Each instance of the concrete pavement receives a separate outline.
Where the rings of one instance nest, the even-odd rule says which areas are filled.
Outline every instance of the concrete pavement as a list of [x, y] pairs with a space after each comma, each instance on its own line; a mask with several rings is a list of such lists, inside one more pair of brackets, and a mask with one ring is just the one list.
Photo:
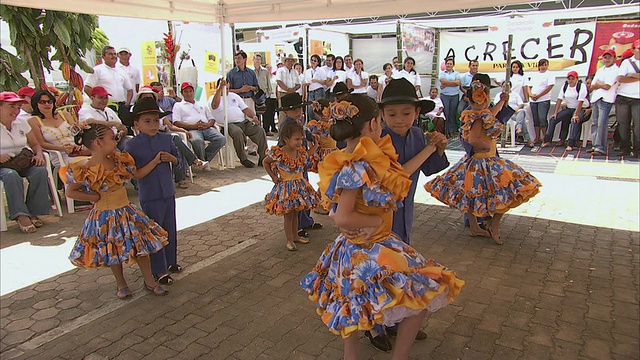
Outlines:
[[[257, 199], [238, 209], [225, 195], [227, 188], [248, 198], [258, 189], [270, 188], [262, 169], [237, 169], [198, 174], [194, 185], [177, 193], [186, 208], [205, 195], [208, 206], [191, 206], [200, 218], [179, 232], [179, 258], [185, 269], [165, 297], [156, 297], [143, 290], [139, 269], [127, 265], [126, 274], [135, 298], [125, 301], [116, 300], [114, 279], [108, 269], [73, 269], [0, 296], [0, 358], [10, 359], [341, 359], [343, 342], [326, 330], [298, 284], [337, 232], [328, 217], [315, 215], [326, 228], [311, 232], [312, 242], [296, 252], [285, 251], [281, 217], [267, 216]], [[537, 173], [544, 185], [542, 194], [504, 217], [502, 233], [506, 245], [496, 246], [490, 239], [470, 238], [458, 212], [436, 204], [423, 191], [418, 193], [412, 242], [419, 251], [455, 269], [467, 283], [456, 303], [429, 317], [424, 327], [429, 339], [415, 344], [412, 359], [639, 359], [639, 284], [638, 179], [605, 180], [562, 166], [563, 174]], [[14, 226], [1, 235], [0, 262], [5, 263], [9, 253], [14, 261], [38, 272], [48, 268], [48, 261], [32, 262], [32, 252], [69, 246], [69, 239], [80, 230], [86, 211], [58, 218], [47, 216], [46, 225], [35, 234], [23, 235]], [[373, 350], [366, 339], [361, 339], [361, 359], [391, 359], [390, 355]], [[27, 272], [3, 268], [3, 277], [20, 277]], [[208, 221], [202, 214], [213, 213]]]

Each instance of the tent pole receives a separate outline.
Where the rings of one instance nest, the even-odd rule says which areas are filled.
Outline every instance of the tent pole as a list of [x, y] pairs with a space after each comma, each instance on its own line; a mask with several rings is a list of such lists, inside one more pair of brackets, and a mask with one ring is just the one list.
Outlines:
[[[235, 153], [229, 149], [233, 147], [233, 144], [232, 140], [229, 134], [228, 128], [229, 122], [228, 124], [227, 99], [227, 94], [226, 90], [223, 90], [222, 95], [222, 103], [224, 111], [224, 124], [226, 143], [227, 143], [226, 150], [226, 154], [222, 154], [224, 156], [226, 155], [226, 168], [235, 168]], [[221, 6], [220, 28], [221, 38], [222, 78], [226, 78], [226, 70], [227, 66], [226, 61], [226, 43], [225, 38], [226, 36], [225, 31], [224, 10], [225, 12], [224, 6]]]

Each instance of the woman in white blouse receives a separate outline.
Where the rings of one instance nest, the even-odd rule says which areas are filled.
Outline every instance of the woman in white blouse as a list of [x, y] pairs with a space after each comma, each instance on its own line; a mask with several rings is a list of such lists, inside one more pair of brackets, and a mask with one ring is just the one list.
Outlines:
[[384, 74], [378, 78], [378, 97], [377, 101], [379, 102], [381, 99], [382, 93], [390, 81], [393, 77], [393, 65], [389, 63], [385, 63], [383, 66], [383, 70]]
[[[15, 121], [22, 104], [26, 102], [13, 92], [1, 92], [0, 100], [0, 178], [5, 188], [9, 213], [9, 219], [16, 221], [22, 233], [36, 233], [36, 228], [45, 225], [37, 216], [48, 215], [50, 208], [47, 175], [42, 149], [35, 137], [30, 126], [24, 121]], [[19, 172], [11, 168], [2, 166], [22, 151], [24, 147], [29, 147], [35, 155], [32, 160], [33, 165], [27, 169]], [[27, 179], [29, 183], [25, 201], [23, 178]]]
[[415, 60], [411, 57], [406, 57], [403, 63], [404, 67], [399, 73], [400, 76], [405, 78], [413, 84], [417, 94], [421, 97], [421, 89], [420, 91], [421, 86], [420, 77], [415, 68]]
[[368, 80], [369, 74], [364, 71], [363, 63], [363, 59], [356, 59], [354, 62], [354, 71], [347, 73], [347, 84], [348, 88], [353, 89], [352, 93], [357, 94], [366, 94], [366, 88], [368, 84]]
[[333, 82], [330, 88], [332, 94], [336, 83], [341, 82], [346, 83], [347, 77], [347, 72], [345, 71], [343, 58], [340, 55], [335, 58], [333, 70], [334, 75], [333, 78]]

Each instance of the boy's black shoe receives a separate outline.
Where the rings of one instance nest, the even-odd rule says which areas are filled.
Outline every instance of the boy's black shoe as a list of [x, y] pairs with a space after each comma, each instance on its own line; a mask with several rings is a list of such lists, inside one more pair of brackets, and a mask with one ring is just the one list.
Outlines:
[[365, 331], [365, 335], [369, 340], [373, 346], [377, 349], [381, 351], [388, 352], [392, 350], [392, 346], [390, 342], [388, 337], [386, 335], [382, 335], [374, 337], [373, 336], [370, 331]]

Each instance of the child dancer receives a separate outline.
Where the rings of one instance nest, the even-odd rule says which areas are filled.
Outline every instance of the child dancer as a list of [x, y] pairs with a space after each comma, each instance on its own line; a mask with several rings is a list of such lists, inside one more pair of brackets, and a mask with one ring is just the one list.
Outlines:
[[[331, 125], [329, 121], [330, 115], [328, 110], [329, 108], [329, 101], [323, 98], [322, 99], [314, 100], [311, 105], [314, 113], [321, 120], [312, 120], [308, 122], [307, 126], [312, 135], [318, 135], [319, 146], [317, 152], [318, 158], [318, 162], [323, 160], [326, 155], [336, 150], [338, 150], [336, 146], [336, 141], [330, 136], [330, 129]], [[317, 173], [317, 166], [309, 170]]]
[[76, 200], [93, 202], [93, 208], [89, 213], [69, 258], [74, 265], [87, 268], [102, 267], [110, 267], [117, 282], [117, 296], [120, 300], [133, 296], [124, 277], [122, 263], [130, 261], [137, 262], [144, 277], [144, 288], [156, 295], [166, 295], [167, 290], [155, 282], [151, 271], [149, 255], [158, 252], [167, 242], [167, 232], [129, 201], [124, 184], [130, 178], [144, 178], [161, 160], [161, 153], [141, 169], [136, 169], [133, 158], [127, 153], [117, 152], [117, 140], [111, 128], [100, 124], [93, 124], [85, 129], [78, 128], [74, 140], [77, 145], [85, 145], [92, 153], [89, 159], [64, 166], [59, 171], [61, 178], [66, 183], [66, 195]]
[[171, 135], [159, 132], [161, 118], [171, 113], [160, 112], [157, 102], [152, 98], [141, 98], [135, 104], [131, 113], [133, 126], [140, 133], [125, 144], [125, 150], [134, 158], [137, 168], [142, 168], [147, 164], [153, 162], [159, 154], [161, 162], [154, 167], [150, 173], [138, 180], [138, 193], [143, 212], [166, 230], [168, 234], [168, 245], [150, 256], [152, 271], [154, 276], [161, 285], [170, 285], [174, 282], [168, 272], [178, 272], [182, 270], [181, 266], [177, 264], [177, 233], [175, 203], [175, 190], [171, 166], [179, 167], [179, 154]]
[[279, 135], [284, 143], [284, 146], [272, 146], [263, 162], [264, 167], [274, 183], [272, 190], [265, 197], [265, 206], [267, 213], [274, 215], [284, 215], [284, 225], [286, 237], [286, 248], [290, 251], [297, 251], [296, 241], [305, 244], [310, 242], [309, 238], [298, 236], [298, 212], [302, 210], [308, 210], [318, 205], [319, 197], [316, 191], [303, 176], [304, 172], [312, 166], [312, 157], [316, 153], [318, 145], [316, 140], [308, 150], [301, 144], [305, 133], [303, 127], [293, 121], [281, 127]]
[[[303, 107], [310, 104], [309, 102], [305, 102], [300, 94], [296, 93], [290, 93], [285, 95], [281, 99], [281, 108], [278, 108], [278, 111], [282, 111], [286, 117], [279, 125], [280, 128], [291, 122], [304, 126], [305, 122], [303, 116]], [[298, 221], [298, 234], [300, 237], [309, 238], [308, 229], [321, 229], [323, 224], [315, 222], [311, 215], [311, 210], [303, 210], [298, 213], [299, 218]], [[302, 146], [309, 150], [310, 144], [314, 141], [313, 136], [309, 130], [305, 130], [305, 135], [302, 140]], [[278, 146], [283, 146], [284, 144], [282, 136], [279, 136]], [[308, 180], [307, 169], [303, 173], [303, 177]]]
[[[466, 155], [445, 173], [426, 184], [425, 188], [432, 196], [451, 207], [468, 214], [470, 221], [470, 236], [490, 236], [497, 244], [503, 244], [500, 235], [500, 221], [503, 214], [527, 201], [538, 193], [541, 184], [535, 177], [511, 161], [500, 158], [496, 152], [496, 141], [502, 132], [502, 124], [495, 118], [498, 108], [493, 112], [488, 109], [490, 102], [489, 94], [490, 84], [489, 76], [485, 74], [475, 74], [475, 79], [468, 91], [468, 96], [471, 102], [472, 109], [463, 111], [461, 118], [462, 138], [473, 147], [473, 155]], [[477, 217], [489, 217], [493, 217], [488, 223], [486, 232], [478, 226]]]
[[[382, 125], [377, 104], [368, 97], [349, 95], [345, 101], [331, 104], [332, 125], [331, 134], [336, 141], [346, 140], [347, 148], [331, 153], [319, 164], [320, 188], [331, 202], [332, 216], [337, 226], [344, 230], [324, 251], [313, 270], [301, 280], [301, 285], [316, 304], [317, 312], [330, 331], [344, 338], [344, 360], [358, 359], [359, 331], [372, 329], [375, 324], [391, 325], [400, 323], [393, 359], [407, 359], [417, 333], [427, 312], [433, 312], [448, 305], [459, 293], [464, 282], [456, 277], [454, 272], [432, 261], [428, 261], [414, 249], [391, 232], [394, 211], [408, 192], [412, 182], [398, 161], [390, 137], [381, 138]], [[435, 145], [427, 145], [431, 153], [436, 151]]]

